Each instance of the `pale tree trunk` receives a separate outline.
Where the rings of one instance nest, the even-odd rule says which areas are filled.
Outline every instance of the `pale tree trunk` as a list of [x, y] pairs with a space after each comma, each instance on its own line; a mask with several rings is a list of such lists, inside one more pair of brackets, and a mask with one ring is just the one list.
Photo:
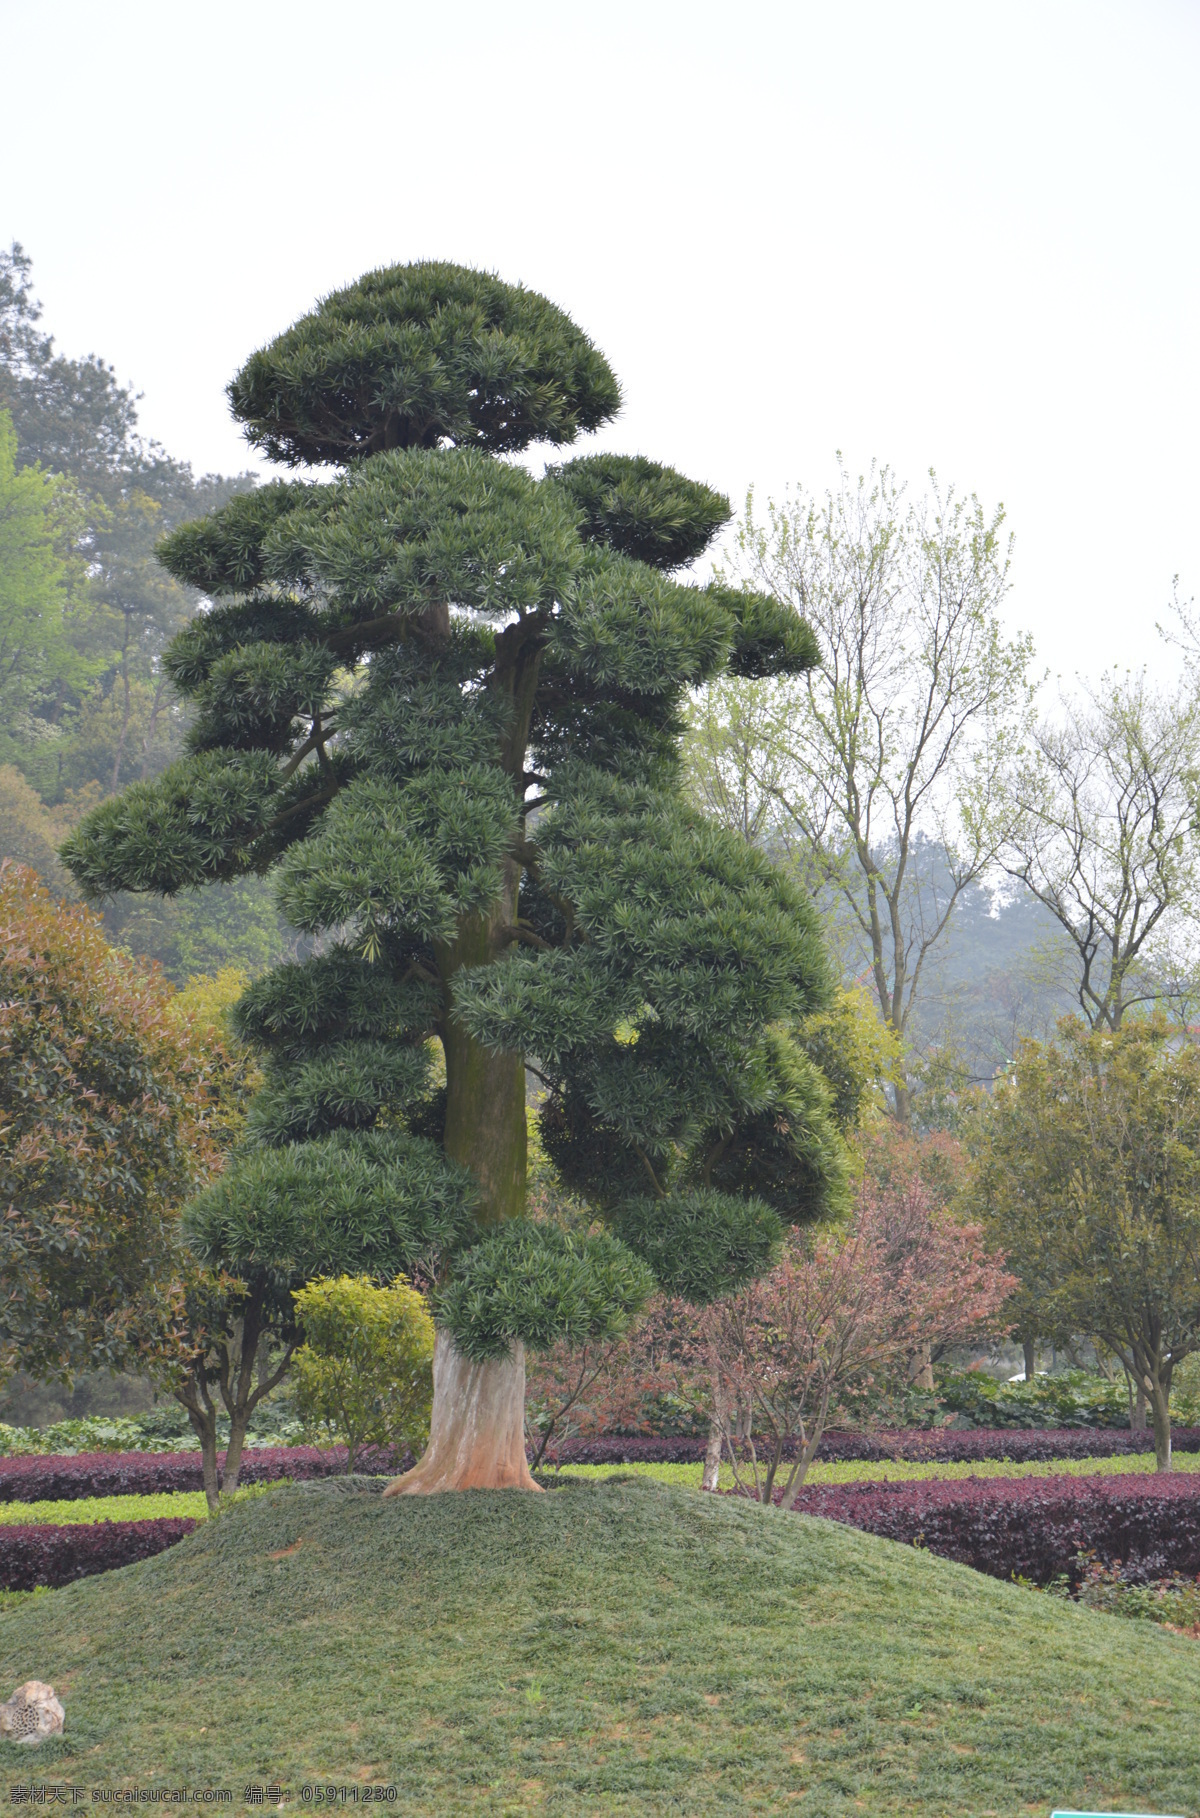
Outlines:
[[908, 1356], [908, 1378], [909, 1386], [918, 1390], [932, 1393], [935, 1387], [932, 1367], [931, 1348], [930, 1343], [923, 1343]]
[[702, 1490], [709, 1492], [716, 1492], [719, 1486], [720, 1465], [723, 1448], [723, 1426], [720, 1418], [714, 1415], [709, 1427], [701, 1486]]
[[523, 1347], [515, 1343], [508, 1357], [474, 1363], [460, 1352], [448, 1332], [437, 1331], [433, 1365], [434, 1387], [430, 1441], [418, 1465], [389, 1484], [385, 1497], [470, 1489], [516, 1489], [540, 1491], [527, 1466], [524, 1438], [525, 1369]]

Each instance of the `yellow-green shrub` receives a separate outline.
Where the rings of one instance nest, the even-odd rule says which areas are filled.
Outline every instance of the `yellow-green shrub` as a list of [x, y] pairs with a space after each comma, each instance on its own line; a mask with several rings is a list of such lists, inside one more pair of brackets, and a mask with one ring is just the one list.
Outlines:
[[400, 1276], [388, 1287], [377, 1287], [367, 1275], [316, 1278], [292, 1296], [307, 1340], [293, 1358], [296, 1408], [310, 1437], [332, 1439], [347, 1446], [349, 1471], [364, 1447], [405, 1445], [419, 1453], [428, 1437], [431, 1404], [434, 1327], [423, 1297]]

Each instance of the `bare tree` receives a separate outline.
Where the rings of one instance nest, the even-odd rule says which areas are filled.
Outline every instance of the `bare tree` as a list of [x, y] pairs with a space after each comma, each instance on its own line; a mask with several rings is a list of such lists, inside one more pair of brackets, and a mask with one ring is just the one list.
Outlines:
[[1168, 691], [1154, 689], [1143, 674], [1104, 678], [1099, 686], [1063, 703], [1058, 717], [1039, 726], [1011, 776], [1012, 823], [1001, 862], [1053, 915], [1064, 932], [1075, 968], [1077, 1002], [1090, 1027], [1116, 1030], [1135, 1003], [1185, 1001], [1192, 990], [1197, 771], [1200, 767], [1200, 701], [1190, 681]]
[[[1031, 641], [1004, 638], [998, 614], [1009, 584], [1010, 540], [1003, 536], [1003, 509], [987, 515], [978, 499], [941, 491], [933, 474], [928, 496], [909, 504], [889, 470], [873, 468], [853, 481], [843, 466], [839, 487], [821, 500], [797, 490], [760, 520], [749, 495], [728, 576], [790, 602], [805, 616], [821, 641], [822, 663], [802, 681], [759, 688], [754, 700], [757, 786], [770, 805], [771, 832], [820, 885], [837, 893], [850, 916], [885, 1021], [903, 1037], [930, 952], [945, 932], [961, 893], [992, 865], [1004, 832], [998, 783], [1029, 716]], [[909, 1087], [896, 1088], [896, 1117], [907, 1123], [911, 1111]]]
[[769, 681], [723, 677], [701, 692], [690, 713], [685, 750], [692, 790], [701, 808], [754, 843], [769, 833], [775, 814], [777, 792], [784, 784], [787, 766], [786, 755], [770, 737], [777, 711], [777, 685]]

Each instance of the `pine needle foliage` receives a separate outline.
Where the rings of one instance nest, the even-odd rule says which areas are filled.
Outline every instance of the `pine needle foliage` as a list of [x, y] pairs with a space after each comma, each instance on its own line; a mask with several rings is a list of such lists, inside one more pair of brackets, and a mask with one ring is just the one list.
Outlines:
[[[281, 910], [315, 950], [250, 985], [233, 1014], [240, 1034], [260, 1049], [265, 1077], [240, 1150], [185, 1216], [195, 1249], [213, 1267], [275, 1270], [280, 1282], [350, 1272], [385, 1279], [416, 1268], [434, 1288], [435, 1314], [471, 1358], [620, 1333], [657, 1285], [703, 1302], [768, 1266], [785, 1226], [838, 1212], [846, 1200], [846, 1165], [828, 1084], [786, 1031], [831, 1002], [831, 981], [813, 906], [765, 857], [688, 806], [678, 756], [686, 692], [720, 673], [799, 674], [817, 660], [809, 627], [774, 599], [681, 578], [730, 515], [722, 495], [644, 457], [592, 456], [550, 467], [540, 480], [507, 459], [536, 441], [565, 445], [614, 416], [621, 392], [603, 356], [554, 304], [486, 273], [429, 262], [366, 274], [252, 357], [229, 391], [250, 440], [284, 465], [329, 464], [333, 478], [280, 480], [174, 532], [160, 550], [169, 571], [208, 597], [165, 658], [174, 686], [195, 708], [188, 757], [92, 813], [67, 843], [65, 860], [88, 897], [129, 889], [166, 893], [270, 870]], [[608, 1228], [569, 1234], [525, 1216], [527, 1068], [542, 1082], [544, 1141], [562, 1175]], [[446, 1083], [435, 1085], [429, 1054], [441, 1043]]]

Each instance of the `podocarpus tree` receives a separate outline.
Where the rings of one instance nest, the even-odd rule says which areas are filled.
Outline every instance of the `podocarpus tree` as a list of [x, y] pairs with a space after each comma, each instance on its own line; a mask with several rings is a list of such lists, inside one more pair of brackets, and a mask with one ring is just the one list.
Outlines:
[[[251, 441], [279, 463], [342, 468], [331, 484], [296, 478], [268, 485], [166, 539], [163, 561], [214, 603], [177, 637], [166, 662], [195, 711], [187, 760], [93, 812], [64, 849], [72, 872], [91, 896], [121, 888], [164, 893], [274, 867], [283, 912], [317, 942], [313, 956], [257, 980], [236, 1011], [241, 1032], [264, 1049], [268, 1078], [249, 1119], [250, 1141], [186, 1216], [201, 1257], [237, 1275], [262, 1264], [284, 1275], [417, 1272], [432, 1285], [437, 1328], [431, 1444], [398, 1491], [531, 1484], [523, 1449], [524, 1350], [621, 1331], [657, 1286], [701, 1303], [767, 1267], [786, 1225], [836, 1207], [844, 1193], [844, 1162], [821, 1073], [785, 1034], [785, 1022], [828, 1000], [827, 966], [810, 903], [762, 856], [685, 805], [677, 758], [685, 691], [727, 667], [740, 675], [797, 674], [817, 659], [812, 634], [794, 611], [761, 595], [676, 580], [729, 516], [724, 498], [645, 458], [597, 455], [550, 467], [539, 481], [505, 458], [538, 441], [565, 444], [615, 415], [620, 389], [605, 360], [566, 316], [542, 297], [473, 270], [429, 263], [374, 272], [330, 298], [245, 365], [229, 393]], [[584, 1236], [526, 1216], [526, 1065], [545, 1083], [542, 1134], [561, 1175], [603, 1224]], [[435, 1039], [445, 1055], [445, 1087], [431, 1084]]]

